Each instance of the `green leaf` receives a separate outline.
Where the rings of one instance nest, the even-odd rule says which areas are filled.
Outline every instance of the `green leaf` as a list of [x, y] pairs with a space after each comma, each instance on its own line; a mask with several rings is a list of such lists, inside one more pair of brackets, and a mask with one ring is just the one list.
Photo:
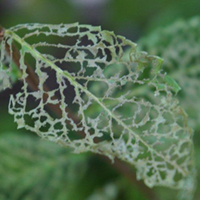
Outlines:
[[171, 87], [173, 91], [175, 91], [177, 93], [182, 89], [180, 87], [174, 79], [168, 75], [166, 75], [164, 79], [165, 80], [167, 85]]

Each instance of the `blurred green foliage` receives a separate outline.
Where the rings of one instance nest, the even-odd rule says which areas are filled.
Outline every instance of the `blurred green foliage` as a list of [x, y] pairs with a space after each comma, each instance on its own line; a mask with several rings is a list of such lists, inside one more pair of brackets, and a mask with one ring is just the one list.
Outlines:
[[[68, 198], [71, 199], [77, 193], [73, 189], [76, 185], [78, 181], [82, 178], [86, 168], [85, 162], [83, 162], [84, 156], [71, 157], [70, 154], [66, 157], [67, 151], [60, 148], [56, 148], [51, 144], [40, 142], [37, 139], [22, 135], [7, 133], [1, 136], [0, 147], [1, 160], [0, 175], [1, 179], [0, 194], [1, 199], [17, 200], [18, 199], [64, 199]], [[62, 189], [67, 193], [61, 193]], [[80, 196], [80, 190], [78, 194]], [[78, 166], [81, 165], [81, 168]]]

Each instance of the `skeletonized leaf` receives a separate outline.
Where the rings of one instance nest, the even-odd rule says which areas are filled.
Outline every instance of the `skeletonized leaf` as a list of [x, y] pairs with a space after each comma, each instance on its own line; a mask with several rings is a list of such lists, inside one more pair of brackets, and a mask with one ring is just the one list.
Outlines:
[[[144, 52], [137, 52], [135, 44], [121, 36], [117, 36], [113, 32], [103, 31], [98, 27], [76, 24], [52, 25], [31, 24], [19, 25], [5, 31], [4, 40], [9, 44], [13, 43], [20, 48], [20, 66], [22, 73], [23, 86], [18, 94], [10, 96], [9, 111], [13, 116], [19, 128], [23, 127], [36, 133], [41, 137], [71, 148], [76, 153], [89, 151], [105, 155], [112, 159], [116, 157], [136, 166], [138, 179], [143, 179], [148, 186], [161, 185], [176, 188], [183, 188], [185, 179], [193, 167], [193, 151], [192, 134], [187, 125], [187, 118], [185, 113], [173, 96], [173, 90], [179, 87], [170, 79], [165, 79], [165, 74], [161, 72], [162, 58], [151, 56]], [[28, 80], [32, 76], [28, 73], [28, 63], [34, 68], [38, 81], [37, 86], [34, 91], [29, 90]], [[53, 113], [49, 108], [56, 108], [57, 114]]]

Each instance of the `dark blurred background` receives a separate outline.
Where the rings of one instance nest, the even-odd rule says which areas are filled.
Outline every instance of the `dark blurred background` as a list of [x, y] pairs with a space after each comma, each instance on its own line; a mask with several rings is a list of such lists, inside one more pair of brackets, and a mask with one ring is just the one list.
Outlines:
[[[16, 83], [12, 90], [3, 91], [0, 95], [0, 133], [2, 137], [0, 141], [0, 199], [4, 200], [29, 199], [46, 199], [51, 200], [58, 199], [63, 200], [74, 199], [103, 200], [130, 199], [141, 200], [149, 199], [142, 190], [132, 185], [118, 172], [113, 170], [110, 165], [92, 155], [69, 156], [68, 151], [53, 144], [46, 143], [42, 146], [35, 134], [29, 133], [27, 135], [25, 130], [18, 130], [12, 116], [8, 114], [7, 107], [8, 105], [9, 93], [18, 91], [22, 83]], [[177, 0], [116, 0], [35, 0], [0, 0], [0, 23], [3, 27], [8, 28], [15, 25], [25, 23], [47, 23], [51, 24], [70, 23], [78, 22], [82, 24], [100, 25], [104, 29], [112, 31], [125, 37], [137, 43], [138, 39], [146, 35], [159, 27], [167, 26], [178, 19], [187, 19], [200, 14], [200, 0], [194, 0], [187, 1]], [[153, 192], [155, 192], [156, 199], [161, 200], [173, 199], [170, 197], [176, 192], [162, 188]], [[36, 145], [39, 141], [40, 145]], [[22, 137], [22, 139], [17, 138]]]
[[119, 0], [61, 0], [57, 1], [49, 0], [31, 0], [27, 1], [21, 0], [11, 0], [9, 1], [1, 0], [0, 5], [0, 14], [1, 24], [6, 28], [22, 23], [62, 23], [67, 23], [78, 22], [86, 24], [101, 25], [103, 29], [113, 30], [116, 34], [122, 34], [128, 38], [135, 41], [144, 34], [159, 26], [167, 25], [179, 18], [189, 18], [199, 14], [200, 3], [198, 0], [184, 1], [178, 0], [174, 1], [170, 0], [154, 0], [150, 1], [142, 0], [132, 0], [127, 1]]

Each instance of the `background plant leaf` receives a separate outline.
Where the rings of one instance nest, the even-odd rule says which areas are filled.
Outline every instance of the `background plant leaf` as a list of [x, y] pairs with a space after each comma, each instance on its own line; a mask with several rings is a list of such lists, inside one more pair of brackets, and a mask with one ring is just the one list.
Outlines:
[[164, 60], [163, 66], [163, 70], [169, 75], [175, 79], [182, 89], [177, 96], [181, 104], [184, 108], [189, 116], [189, 125], [193, 128], [198, 132], [200, 131], [200, 92], [199, 82], [200, 78], [200, 49], [199, 45], [200, 37], [199, 38], [200, 30], [199, 24], [200, 22], [200, 17], [195, 17], [189, 20], [179, 20], [171, 25], [164, 28], [161, 28], [153, 32], [147, 36], [142, 38], [138, 43], [138, 48], [141, 50], [147, 51], [151, 54], [161, 56]]

